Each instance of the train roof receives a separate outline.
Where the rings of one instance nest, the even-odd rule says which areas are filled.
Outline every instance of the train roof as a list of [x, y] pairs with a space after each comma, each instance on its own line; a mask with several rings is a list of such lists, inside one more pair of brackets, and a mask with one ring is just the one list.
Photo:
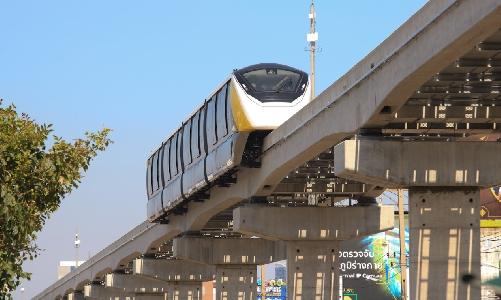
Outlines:
[[303, 71], [286, 65], [274, 63], [261, 63], [252, 65], [239, 69], [235, 69], [234, 72], [242, 74], [251, 71], [255, 70], [264, 69], [274, 68], [286, 70], [298, 73], [305, 75], [306, 73]]

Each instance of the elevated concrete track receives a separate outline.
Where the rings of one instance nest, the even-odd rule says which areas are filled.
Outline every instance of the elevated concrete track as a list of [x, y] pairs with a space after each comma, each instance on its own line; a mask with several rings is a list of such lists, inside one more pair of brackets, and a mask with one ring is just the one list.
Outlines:
[[270, 205], [319, 205], [318, 198], [308, 198], [309, 194], [320, 195], [324, 205], [331, 206], [339, 199], [359, 195], [375, 195], [383, 191], [382, 187], [342, 179], [334, 176], [333, 147], [344, 140], [354, 138], [380, 138], [410, 141], [417, 140], [482, 140], [486, 135], [499, 132], [501, 125], [501, 0], [433, 0], [428, 3], [345, 75], [331, 85], [312, 102], [265, 138], [260, 168], [240, 168], [237, 173], [237, 182], [228, 187], [212, 187], [208, 201], [188, 203], [185, 214], [169, 216], [169, 224], [151, 224], [144, 222], [93, 257], [77, 269], [44, 290], [35, 299], [57, 299], [80, 290], [89, 283], [104, 282], [106, 274], [112, 272], [130, 272], [133, 260], [140, 257], [162, 258], [171, 257], [171, 240], [183, 233], [202, 233], [209, 228], [208, 237], [222, 237], [232, 234], [232, 209], [244, 203], [256, 201]]

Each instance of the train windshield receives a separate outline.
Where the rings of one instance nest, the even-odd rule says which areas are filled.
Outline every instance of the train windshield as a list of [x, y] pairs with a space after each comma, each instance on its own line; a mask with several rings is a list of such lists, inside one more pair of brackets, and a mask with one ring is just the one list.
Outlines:
[[300, 70], [284, 65], [268, 63], [253, 65], [242, 69], [236, 70], [234, 74], [245, 91], [247, 93], [261, 102], [284, 102], [291, 103], [299, 97], [304, 94], [307, 85], [308, 75]]
[[243, 76], [256, 92], [274, 92], [278, 93], [285, 92], [294, 92], [297, 90], [298, 82], [300, 81], [301, 75], [298, 73], [292, 71], [275, 68], [262, 68], [264, 69], [253, 70], [242, 74]]

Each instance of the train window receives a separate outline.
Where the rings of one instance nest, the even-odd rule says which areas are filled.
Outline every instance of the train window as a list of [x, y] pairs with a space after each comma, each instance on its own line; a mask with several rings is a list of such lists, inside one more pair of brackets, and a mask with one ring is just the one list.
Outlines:
[[253, 70], [242, 74], [256, 92], [274, 92], [278, 93], [283, 92], [295, 92], [301, 76], [299, 73], [288, 70], [285, 70], [277, 68], [263, 68], [261, 69]]
[[200, 156], [200, 147], [199, 130], [200, 114], [201, 110], [200, 110], [193, 116], [192, 120], [191, 129], [191, 139], [190, 144], [191, 146], [192, 160], [194, 160]]
[[237, 70], [234, 73], [238, 81], [247, 93], [259, 101], [264, 103], [269, 102], [283, 102], [290, 103], [294, 101], [304, 93], [308, 80], [308, 75], [302, 71], [282, 65], [274, 64], [260, 64]]
[[230, 122], [228, 118], [229, 102], [229, 97], [228, 93], [229, 91], [228, 87], [228, 83], [223, 87], [225, 94], [224, 107], [225, 115], [226, 123], [225, 121], [226, 127], [226, 135], [229, 131], [229, 124]]
[[218, 92], [217, 97], [217, 119], [216, 117], [217, 123], [217, 134], [218, 138], [222, 138], [222, 137], [226, 136], [227, 132], [226, 109], [226, 85]]
[[152, 186], [153, 192], [157, 191], [158, 189], [158, 156], [159, 152], [158, 151], [154, 154], [153, 158], [152, 173], [152, 182], [153, 182]]
[[216, 121], [216, 96], [213, 96], [211, 100], [208, 103], [207, 107], [206, 122], [206, 126], [207, 142], [209, 146], [211, 146], [217, 143]]
[[152, 183], [151, 178], [152, 178], [151, 174], [152, 170], [152, 160], [151, 156], [148, 160], [147, 167], [147, 190], [149, 197], [152, 193]]
[[162, 164], [162, 171], [164, 182], [164, 184], [170, 180], [169, 159], [170, 161], [169, 152], [170, 148], [170, 144], [171, 140], [169, 139], [164, 145], [163, 149]]
[[207, 145], [206, 138], [206, 122], [205, 124], [206, 119], [206, 115], [207, 105], [204, 105], [200, 111], [199, 120], [199, 144], [200, 152], [201, 154], [205, 154], [207, 150], [206, 149], [206, 143]]
[[182, 128], [178, 131], [177, 138], [177, 147], [176, 151], [177, 157], [177, 171], [178, 173], [182, 172], [182, 136], [183, 128]]
[[161, 166], [162, 166], [161, 162], [162, 156], [161, 147], [157, 152], [157, 165], [156, 163], [157, 171], [157, 178], [156, 178], [158, 186], [157, 188], [162, 188], [162, 171]]
[[174, 134], [171, 138], [170, 146], [169, 149], [170, 149], [169, 154], [170, 166], [170, 170], [171, 178], [172, 178], [177, 175], [176, 158], [176, 138], [177, 134]]
[[227, 92], [226, 99], [226, 110], [227, 126], [227, 130], [230, 131], [232, 130], [233, 126], [233, 117], [231, 107], [231, 88], [230, 83], [229, 81], [226, 85]]
[[185, 166], [190, 164], [192, 162], [191, 155], [191, 137], [192, 117], [183, 127], [183, 142], [182, 140], [183, 146], [183, 161]]
[[158, 176], [157, 174], [158, 180], [158, 186], [161, 190], [164, 186], [163, 169], [163, 167], [162, 169], [163, 154], [163, 148], [164, 144], [162, 144], [162, 146], [158, 151], [158, 159], [157, 168]]

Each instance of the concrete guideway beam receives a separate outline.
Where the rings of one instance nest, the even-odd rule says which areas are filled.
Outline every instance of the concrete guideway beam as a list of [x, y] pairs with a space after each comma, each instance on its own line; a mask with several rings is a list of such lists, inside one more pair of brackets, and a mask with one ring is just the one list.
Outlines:
[[467, 186], [490, 187], [501, 183], [501, 160], [494, 159], [501, 153], [501, 143], [495, 142], [433, 142], [429, 141], [415, 142], [385, 141], [377, 140], [347, 140], [334, 147], [334, 171], [337, 176], [348, 179], [390, 188], [414, 186]]
[[236, 208], [233, 212], [234, 230], [245, 234], [259, 236], [267, 239], [284, 240], [286, 245], [289, 299], [302, 300], [316, 299], [320, 300], [337, 299], [343, 294], [339, 282], [340, 275], [338, 254], [340, 247], [340, 241], [359, 237], [391, 229], [394, 223], [393, 206], [383, 206], [347, 207], [341, 208], [327, 207], [297, 207], [283, 208], [260, 206], [247, 206]]
[[120, 238], [95, 255], [80, 266], [76, 270], [69, 273], [38, 295], [33, 299], [43, 299], [52, 300], [67, 293], [70, 290], [83, 290], [85, 284], [95, 280], [103, 280], [105, 274], [119, 268], [133, 259], [153, 248], [159, 246], [166, 240], [173, 238], [181, 232], [175, 227], [169, 225], [155, 224], [145, 221], [137, 226]]
[[182, 259], [195, 261], [211, 265], [215, 265], [216, 274], [215, 278], [216, 282], [216, 300], [230, 299], [253, 300], [256, 298], [257, 284], [257, 265], [270, 263], [274, 261], [285, 259], [285, 243], [253, 238], [223, 238], [215, 239], [195, 237], [183, 237], [174, 239], [173, 246], [174, 256]]
[[169, 284], [161, 280], [130, 274], [125, 274], [111, 273], [106, 275], [105, 282], [105, 287], [114, 288], [119, 289], [126, 292], [143, 293], [162, 293], [167, 290]]

